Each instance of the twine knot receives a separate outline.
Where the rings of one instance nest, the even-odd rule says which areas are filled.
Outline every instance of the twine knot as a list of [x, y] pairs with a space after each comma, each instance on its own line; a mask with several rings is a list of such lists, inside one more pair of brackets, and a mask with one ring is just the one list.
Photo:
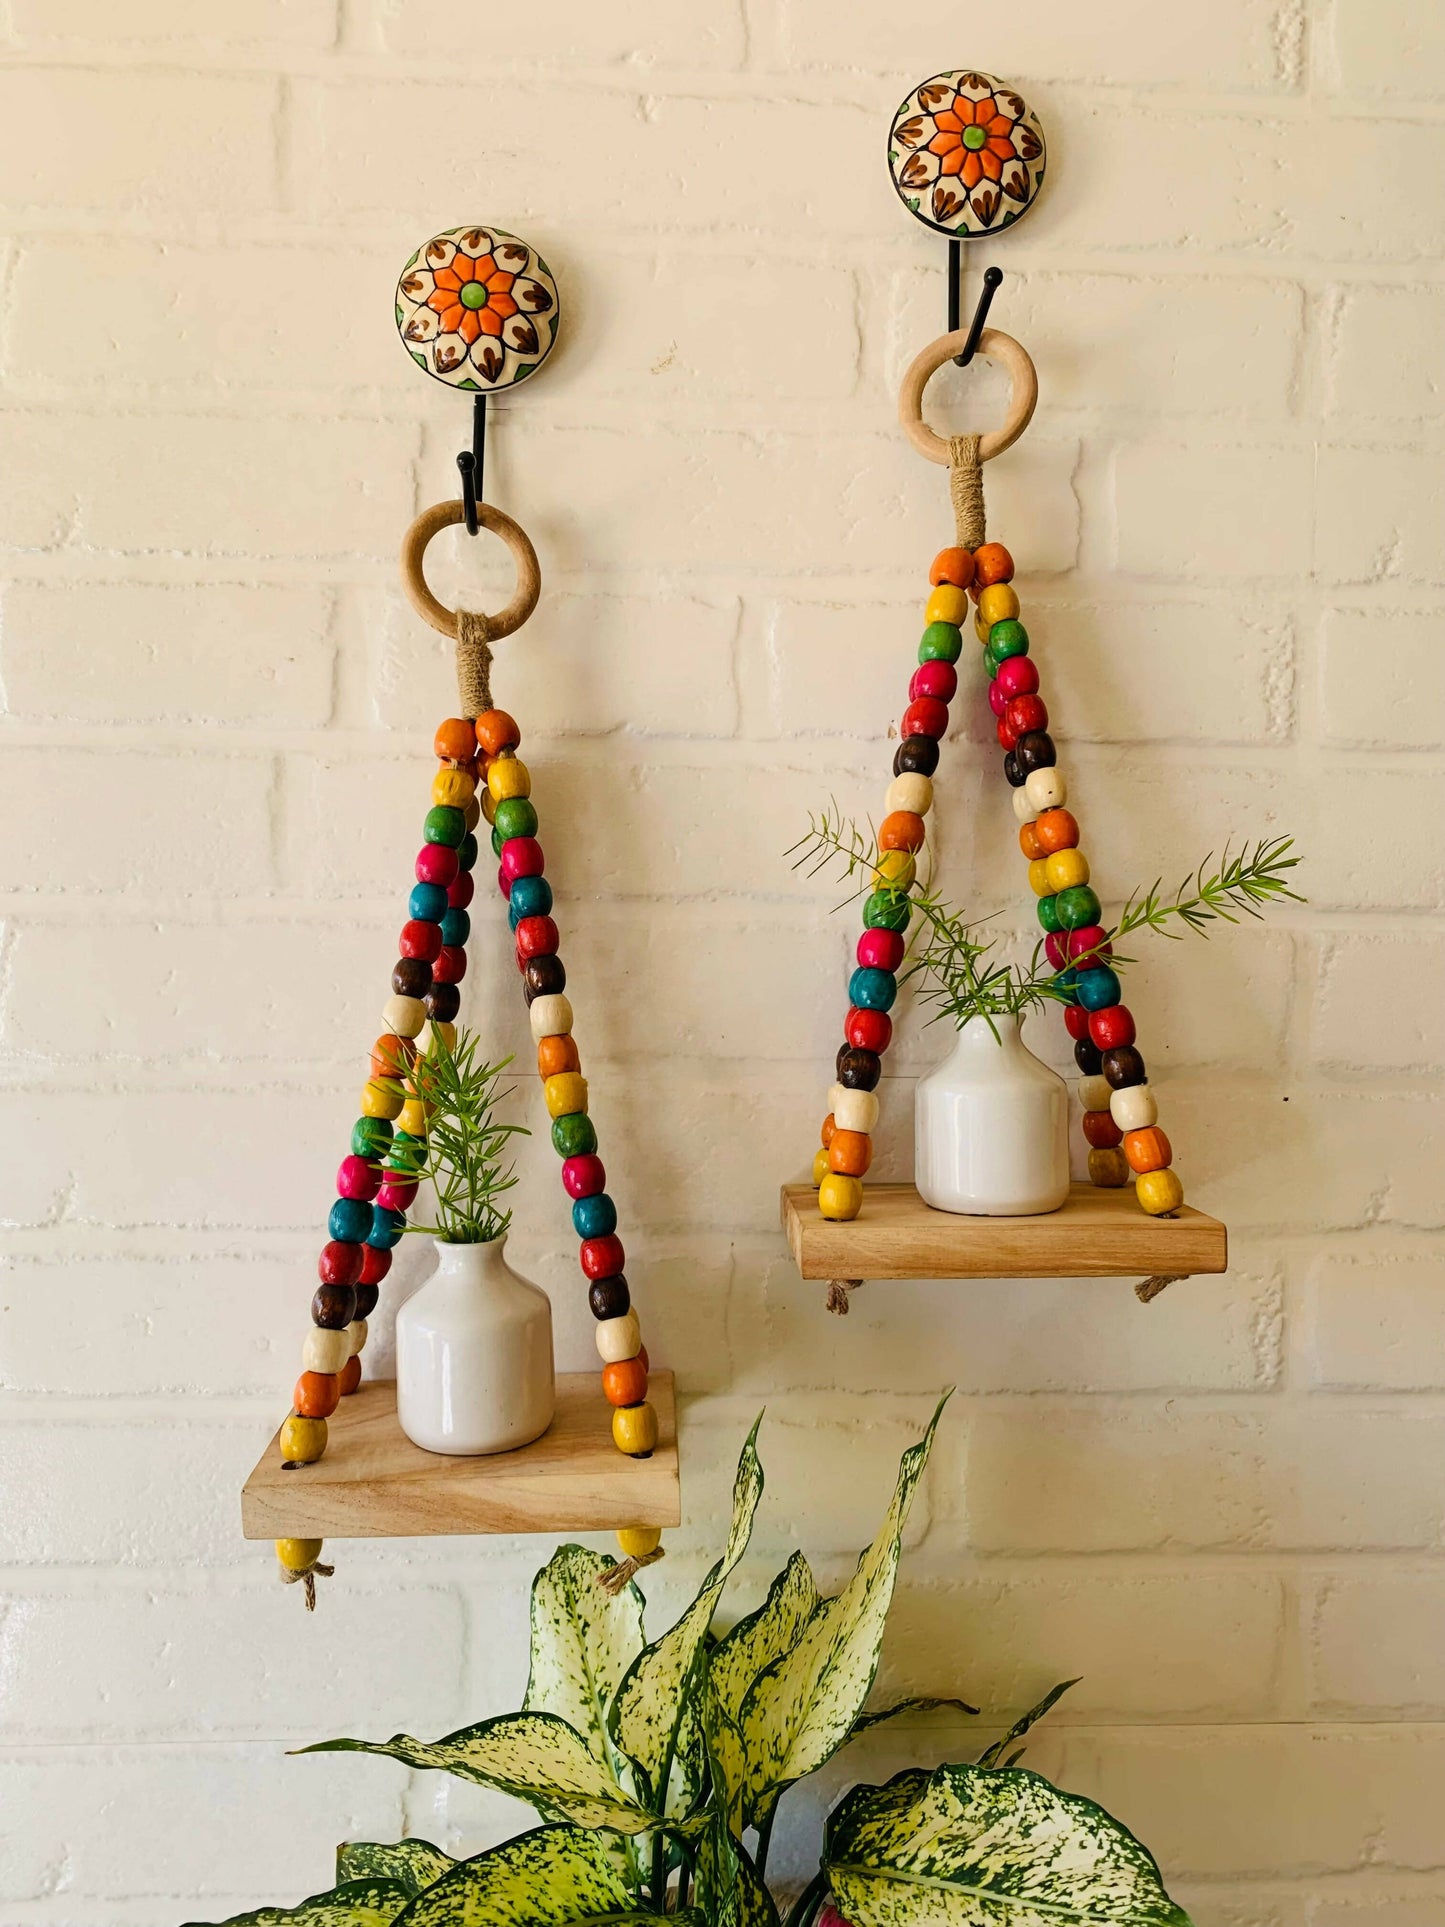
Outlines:
[[599, 1575], [597, 1583], [606, 1594], [614, 1596], [620, 1593], [632, 1580], [639, 1571], [665, 1558], [665, 1549], [660, 1545], [651, 1552], [635, 1556], [630, 1556], [615, 1564]]
[[303, 1589], [306, 1610], [313, 1613], [316, 1608], [316, 1576], [329, 1577], [334, 1575], [334, 1566], [319, 1561], [302, 1571], [295, 1571], [282, 1567], [279, 1572], [283, 1584], [290, 1585], [300, 1583]]
[[985, 513], [980, 455], [981, 435], [971, 434], [949, 437], [949, 469], [950, 491], [954, 512], [957, 544], [972, 552], [984, 543], [985, 536]]
[[490, 680], [492, 660], [490, 619], [484, 614], [463, 610], [457, 610], [456, 663], [460, 715], [473, 721], [493, 708]]
[[1152, 1274], [1135, 1286], [1135, 1293], [1141, 1303], [1149, 1303], [1171, 1284], [1182, 1281], [1189, 1274]]
[[850, 1293], [860, 1287], [864, 1280], [860, 1279], [833, 1279], [828, 1282], [826, 1304], [828, 1311], [840, 1315], [848, 1315], [850, 1308]]

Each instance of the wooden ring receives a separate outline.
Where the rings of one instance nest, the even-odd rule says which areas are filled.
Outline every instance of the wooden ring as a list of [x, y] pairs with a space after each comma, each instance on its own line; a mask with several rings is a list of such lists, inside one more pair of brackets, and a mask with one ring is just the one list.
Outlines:
[[[463, 522], [465, 511], [461, 499], [439, 503], [421, 513], [409, 527], [403, 539], [400, 556], [402, 585], [412, 606], [431, 626], [454, 640], [458, 632], [458, 613], [444, 607], [431, 591], [424, 577], [423, 560], [427, 545], [442, 529]], [[482, 502], [477, 505], [478, 524], [499, 536], [511, 552], [517, 569], [517, 587], [513, 598], [498, 615], [487, 618], [489, 636], [494, 639], [510, 635], [530, 617], [538, 602], [541, 584], [540, 569], [535, 549], [524, 530], [504, 512]]]
[[[980, 337], [976, 352], [1007, 367], [1011, 378], [1010, 408], [1003, 426], [980, 437], [979, 460], [986, 463], [1012, 446], [1029, 424], [1038, 400], [1037, 374], [1031, 358], [1019, 342], [999, 330], [985, 329]], [[936, 339], [916, 356], [904, 375], [899, 398], [899, 421], [914, 448], [929, 460], [947, 466], [950, 462], [949, 440], [928, 427], [922, 418], [923, 393], [929, 378], [966, 347], [967, 331], [961, 330]]]

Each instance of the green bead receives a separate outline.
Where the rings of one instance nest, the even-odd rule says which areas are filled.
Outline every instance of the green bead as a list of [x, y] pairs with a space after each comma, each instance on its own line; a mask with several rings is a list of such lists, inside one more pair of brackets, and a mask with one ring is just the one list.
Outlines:
[[920, 663], [936, 660], [952, 663], [958, 660], [962, 650], [962, 632], [956, 625], [943, 622], [933, 622], [924, 630], [918, 652], [918, 659]]
[[428, 1151], [427, 1139], [405, 1132], [397, 1131], [394, 1135], [389, 1156], [386, 1161], [388, 1167], [412, 1174], [418, 1174], [425, 1168]]
[[462, 811], [446, 805], [435, 805], [427, 813], [424, 824], [424, 835], [426, 842], [453, 848], [459, 847], [466, 833], [466, 825]]
[[529, 799], [519, 797], [505, 800], [496, 805], [494, 817], [494, 831], [500, 834], [504, 842], [515, 837], [535, 835], [538, 825], [537, 812]]
[[1038, 921], [1045, 932], [1051, 934], [1058, 933], [1062, 927], [1057, 908], [1058, 898], [1054, 895], [1049, 895], [1038, 898], [1036, 906]]
[[911, 915], [911, 902], [906, 893], [879, 890], [872, 893], [866, 901], [863, 913], [863, 921], [866, 928], [882, 928], [898, 932], [907, 928]]
[[478, 856], [478, 844], [474, 833], [468, 832], [463, 838], [458, 848], [459, 869], [463, 872], [470, 872], [475, 866]]
[[1095, 892], [1087, 884], [1068, 887], [1058, 894], [1054, 901], [1060, 926], [1067, 930], [1081, 929], [1099, 923], [1101, 916], [1101, 904]]
[[587, 1113], [578, 1112], [561, 1115], [553, 1121], [551, 1133], [553, 1145], [559, 1156], [566, 1158], [594, 1153], [597, 1147], [596, 1131]]
[[351, 1154], [373, 1161], [379, 1159], [391, 1144], [393, 1139], [393, 1126], [388, 1120], [363, 1116], [357, 1119], [351, 1134]]
[[1025, 655], [1029, 652], [1029, 639], [1025, 627], [1016, 619], [1008, 619], [993, 624], [990, 630], [986, 652], [990, 661], [995, 667], [1010, 656]]
[[500, 859], [503, 844], [505, 840], [499, 826], [494, 824], [491, 833], [491, 846], [494, 855]]

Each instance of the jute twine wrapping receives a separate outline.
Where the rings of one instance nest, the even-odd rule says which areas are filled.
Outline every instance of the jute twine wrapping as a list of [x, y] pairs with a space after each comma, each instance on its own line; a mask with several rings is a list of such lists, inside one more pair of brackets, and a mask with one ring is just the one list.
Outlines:
[[315, 1581], [317, 1576], [328, 1577], [334, 1575], [334, 1566], [317, 1561], [305, 1571], [294, 1571], [284, 1568], [280, 1568], [280, 1579], [287, 1585], [300, 1583], [303, 1587], [306, 1610], [313, 1613], [316, 1608], [316, 1590]]
[[1135, 1286], [1135, 1294], [1142, 1303], [1149, 1303], [1171, 1284], [1180, 1281], [1189, 1274], [1155, 1274], [1143, 1280]]
[[864, 1281], [860, 1279], [833, 1279], [828, 1282], [826, 1298], [826, 1306], [829, 1311], [838, 1315], [847, 1315], [850, 1309], [850, 1293], [860, 1287]]
[[472, 720], [491, 710], [493, 706], [490, 682], [492, 660], [490, 620], [486, 615], [459, 609], [456, 615], [456, 667], [461, 717]]
[[954, 512], [957, 544], [971, 551], [976, 550], [985, 541], [985, 513], [980, 453], [981, 435], [972, 434], [949, 437], [949, 469], [950, 491]]
[[660, 1545], [648, 1554], [627, 1557], [606, 1570], [598, 1576], [597, 1583], [604, 1592], [614, 1596], [620, 1593], [632, 1580], [638, 1571], [658, 1562], [666, 1556]]

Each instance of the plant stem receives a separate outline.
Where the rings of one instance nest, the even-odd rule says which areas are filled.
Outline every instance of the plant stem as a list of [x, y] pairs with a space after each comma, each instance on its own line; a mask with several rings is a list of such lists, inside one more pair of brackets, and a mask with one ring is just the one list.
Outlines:
[[777, 1810], [776, 1800], [758, 1829], [757, 1847], [754, 1859], [757, 1872], [760, 1879], [764, 1878], [773, 1826]]
[[827, 1874], [822, 1868], [794, 1903], [782, 1927], [807, 1927], [822, 1905], [827, 1892]]
[[650, 1887], [654, 1909], [660, 1913], [666, 1911], [666, 1892], [665, 1887], [666, 1871], [666, 1835], [660, 1828], [653, 1837]]
[[692, 1868], [690, 1859], [685, 1856], [680, 1867], [676, 1911], [680, 1913], [687, 1908]]

